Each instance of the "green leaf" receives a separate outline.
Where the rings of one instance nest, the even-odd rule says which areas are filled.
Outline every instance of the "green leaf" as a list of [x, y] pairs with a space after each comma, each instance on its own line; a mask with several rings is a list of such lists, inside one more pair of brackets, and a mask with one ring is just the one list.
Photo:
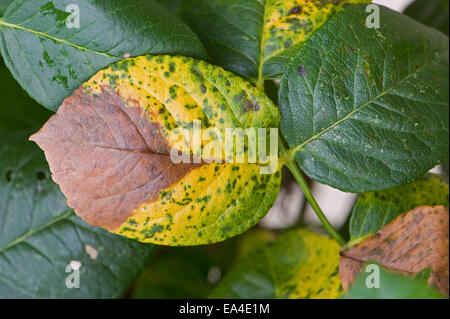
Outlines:
[[6, 10], [6, 9], [8, 6], [13, 0], [0, 0], [0, 18]]
[[0, 94], [1, 98], [0, 105], [0, 132], [11, 133], [31, 128], [39, 128], [53, 114], [41, 106], [28, 96], [14, 79], [6, 68], [0, 68]]
[[[101, 0], [16, 0], [8, 8], [0, 22], [0, 40], [1, 52], [6, 64], [14, 76], [30, 95], [41, 104], [52, 110], [57, 110], [62, 101], [91, 76], [101, 69], [128, 56], [136, 56], [144, 54], [177, 54], [205, 59], [204, 50], [199, 40], [188, 27], [153, 0], [143, 0], [129, 1], [111, 0], [106, 2]], [[65, 22], [70, 13], [66, 12], [68, 5], [77, 5], [80, 11], [80, 28], [68, 28]]]
[[161, 252], [149, 265], [139, 278], [132, 293], [131, 297], [138, 299], [146, 299], [157, 298], [159, 299], [203, 298], [207, 297], [222, 274], [228, 270], [235, 257], [235, 252], [236, 240], [233, 239], [217, 245], [199, 247], [171, 248]]
[[326, 22], [304, 45], [292, 62], [282, 80], [280, 92], [281, 130], [291, 149], [290, 154], [295, 159], [306, 174], [313, 179], [344, 191], [355, 192], [374, 191], [406, 184], [425, 173], [447, 157], [449, 150], [449, 93], [448, 38], [441, 33], [384, 7], [380, 7], [381, 29], [368, 29], [365, 24], [367, 14], [362, 4], [348, 8]]
[[441, 206], [449, 207], [449, 185], [444, 181], [442, 177], [435, 175], [427, 175], [410, 184], [383, 191], [366, 193], [360, 195], [354, 207], [350, 223], [350, 228], [351, 242], [355, 243], [378, 231], [393, 220], [398, 216], [415, 208], [421, 206]]
[[[12, 135], [0, 134], [0, 218], [0, 298], [116, 298], [122, 296], [146, 264], [153, 251], [153, 247], [112, 235], [103, 230], [90, 226], [82, 221], [66, 206], [64, 197], [59, 190], [57, 185], [53, 183], [43, 153], [33, 144], [26, 141], [28, 134], [20, 133]], [[80, 288], [66, 289], [66, 279], [73, 271], [66, 272], [67, 266], [73, 261], [81, 262], [80, 275]], [[97, 252], [97, 256], [90, 257], [91, 252]]]
[[339, 245], [334, 241], [326, 237], [320, 236], [305, 230], [293, 230], [282, 235], [270, 245], [263, 245], [254, 249], [238, 262], [213, 292], [210, 297], [227, 299], [238, 298], [250, 299], [269, 298], [296, 298], [300, 299], [313, 298], [337, 298], [341, 292], [340, 280], [338, 272], [339, 256]]
[[407, 15], [413, 18], [426, 25], [430, 26], [443, 32], [448, 36], [449, 32], [449, 0], [416, 0], [409, 6], [408, 6], [404, 12]]
[[389, 272], [380, 267], [379, 270], [379, 288], [368, 288], [366, 281], [371, 282], [374, 275], [376, 275], [374, 272], [370, 271], [362, 273], [358, 280], [350, 290], [342, 299], [444, 299], [444, 297], [437, 292], [429, 288], [424, 280], [405, 277], [401, 275]]
[[181, 18], [182, 18], [182, 14], [185, 4], [186, 6], [187, 1], [185, 0], [155, 0], [159, 3], [166, 8], [173, 14]]
[[[74, 93], [40, 131], [31, 137], [45, 152], [54, 178], [67, 198], [70, 207], [89, 224], [105, 228], [112, 232], [144, 242], [170, 246], [212, 244], [245, 232], [266, 215], [278, 195], [281, 177], [281, 165], [278, 161], [278, 143], [277, 129], [280, 117], [278, 110], [264, 93], [237, 76], [209, 63], [185, 57], [159, 56], [142, 56], [125, 60], [99, 72]], [[257, 145], [263, 140], [270, 148], [269, 162], [264, 162]], [[251, 150], [255, 160], [249, 160]]]
[[339, 11], [346, 5], [356, 3], [371, 2], [367, 0], [345, 0], [341, 1], [327, 0], [283, 0], [185, 0], [180, 8], [179, 1], [167, 0], [158, 0], [163, 4], [174, 8], [199, 36], [207, 49], [214, 63], [258, 83], [261, 88], [264, 83], [264, 79], [279, 78], [284, 71], [286, 66], [306, 39], [325, 22], [327, 18]]
[[433, 270], [433, 269], [429, 267], [424, 269], [415, 276], [414, 278], [423, 282], [428, 286], [428, 282], [432, 274]]

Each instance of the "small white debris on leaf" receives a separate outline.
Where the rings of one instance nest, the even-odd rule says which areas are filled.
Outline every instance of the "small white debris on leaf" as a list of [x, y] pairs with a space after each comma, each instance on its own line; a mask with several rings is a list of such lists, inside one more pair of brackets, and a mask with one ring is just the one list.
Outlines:
[[126, 59], [130, 58], [131, 54], [130, 56], [130, 53], [125, 53], [123, 56], [124, 59]]
[[220, 268], [216, 266], [215, 266], [210, 269], [207, 276], [207, 280], [210, 285], [214, 285], [218, 283], [220, 280], [222, 276], [222, 273]]
[[86, 253], [87, 253], [92, 260], [93, 260], [97, 259], [98, 255], [98, 250], [93, 247], [89, 245], [86, 245], [85, 248]]
[[80, 261], [72, 260], [71, 262], [70, 260], [70, 265], [73, 270], [77, 270], [81, 268], [82, 264]]

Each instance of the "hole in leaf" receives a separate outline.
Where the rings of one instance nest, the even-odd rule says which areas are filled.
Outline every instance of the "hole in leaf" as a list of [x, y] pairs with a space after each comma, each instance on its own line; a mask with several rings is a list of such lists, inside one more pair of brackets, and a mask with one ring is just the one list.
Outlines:
[[46, 176], [45, 172], [41, 171], [38, 171], [36, 174], [36, 176], [37, 180], [42, 181], [46, 179]]
[[8, 182], [8, 183], [12, 181], [12, 175], [13, 171], [12, 170], [8, 170], [5, 175], [6, 182]]

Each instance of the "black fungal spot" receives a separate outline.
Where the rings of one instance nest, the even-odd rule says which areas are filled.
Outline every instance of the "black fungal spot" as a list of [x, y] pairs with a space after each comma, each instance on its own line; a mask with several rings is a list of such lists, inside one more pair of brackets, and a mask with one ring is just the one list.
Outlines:
[[141, 235], [142, 233], [145, 237], [146, 238], [150, 238], [154, 237], [157, 233], [161, 233], [164, 229], [164, 228], [162, 225], [156, 224], [154, 225], [153, 225], [151, 229], [147, 230], [145, 230], [141, 231]]
[[135, 226], [136, 227], [138, 225], [136, 221], [134, 219], [130, 219], [128, 222], [129, 225], [131, 226]]
[[297, 71], [299, 75], [303, 76], [307, 74], [307, 71], [305, 67], [301, 65], [300, 64], [297, 68]]
[[46, 179], [46, 175], [45, 172], [41, 171], [38, 171], [36, 174], [36, 179], [40, 181], [44, 181]]
[[8, 170], [5, 174], [5, 179], [7, 183], [8, 181], [8, 183], [12, 181], [12, 172], [13, 174], [12, 170]]
[[301, 13], [303, 9], [302, 6], [296, 6], [294, 7], [290, 10], [289, 15], [294, 14], [299, 14]]

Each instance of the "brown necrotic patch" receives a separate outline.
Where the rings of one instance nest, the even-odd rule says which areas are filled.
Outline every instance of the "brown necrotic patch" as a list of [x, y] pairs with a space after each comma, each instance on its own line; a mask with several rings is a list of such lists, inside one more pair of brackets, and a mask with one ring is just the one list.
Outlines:
[[408, 276], [415, 276], [427, 268], [432, 268], [432, 273], [429, 279], [429, 284], [435, 287], [448, 296], [449, 290], [449, 211], [443, 206], [422, 206], [399, 216], [382, 229], [351, 249], [341, 253], [340, 265], [339, 269], [343, 287], [346, 291], [351, 284], [355, 282], [361, 272], [364, 264], [370, 262], [375, 262], [392, 271]]
[[55, 182], [59, 184], [68, 201], [68, 205], [89, 224], [114, 230], [127, 220], [140, 205], [158, 200], [160, 192], [181, 180], [188, 173], [202, 164], [174, 164], [170, 158], [170, 147], [161, 133], [160, 125], [151, 120], [152, 114], [142, 110], [137, 100], [124, 100], [114, 89], [103, 85], [100, 94], [93, 94], [80, 87], [70, 98], [66, 99], [58, 111], [45, 125], [41, 130], [30, 138], [44, 150]]

